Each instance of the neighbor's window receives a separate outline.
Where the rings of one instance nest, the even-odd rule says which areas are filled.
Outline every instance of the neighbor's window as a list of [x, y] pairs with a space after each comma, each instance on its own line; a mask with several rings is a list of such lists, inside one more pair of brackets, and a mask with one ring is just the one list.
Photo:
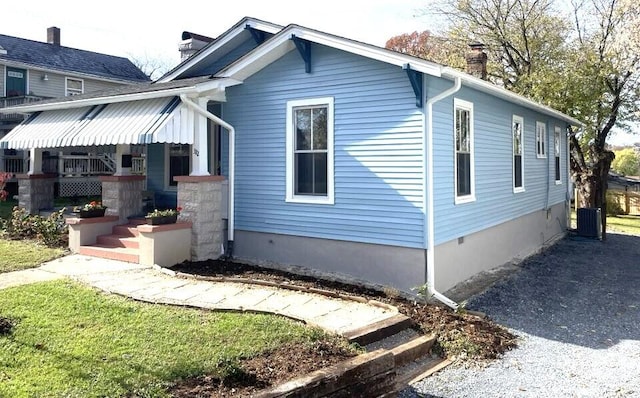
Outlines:
[[292, 202], [333, 204], [334, 200], [333, 193], [333, 98], [319, 98], [315, 99], [291, 101], [287, 102], [287, 121], [286, 200]]
[[560, 167], [561, 159], [560, 153], [561, 147], [561, 128], [556, 125], [554, 132], [554, 141], [555, 163], [555, 180], [556, 184], [561, 184], [561, 171]]
[[536, 153], [538, 158], [542, 158], [546, 157], [546, 127], [545, 123], [541, 122], [536, 122]]
[[68, 78], [69, 77], [65, 78], [66, 86], [66, 96], [78, 95], [83, 93], [84, 91], [84, 82], [82, 79], [78, 79]]
[[189, 175], [190, 171], [190, 145], [186, 144], [168, 144], [166, 148], [168, 155], [168, 171], [167, 175], [168, 179], [166, 186], [171, 187], [176, 187], [177, 183], [173, 177]]
[[524, 123], [522, 117], [514, 115], [512, 120], [513, 148], [513, 186], [514, 192], [524, 192], [524, 183], [523, 179], [524, 171], [524, 161], [523, 156], [524, 150], [523, 133]]
[[455, 203], [463, 203], [475, 200], [474, 194], [474, 167], [473, 138], [473, 104], [469, 102], [456, 99], [454, 101], [454, 107], [455, 153], [455, 186], [456, 190], [455, 197]]

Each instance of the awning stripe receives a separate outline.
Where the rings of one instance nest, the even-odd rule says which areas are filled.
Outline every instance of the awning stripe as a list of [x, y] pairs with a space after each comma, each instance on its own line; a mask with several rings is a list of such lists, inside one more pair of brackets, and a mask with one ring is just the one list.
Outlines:
[[[35, 113], [0, 140], [0, 148], [24, 149], [35, 148], [54, 148], [59, 147], [150, 143], [172, 143], [193, 144], [193, 124], [186, 126], [181, 121], [193, 120], [193, 112], [182, 105], [178, 96], [98, 105], [86, 107], [47, 111]], [[187, 117], [181, 117], [184, 112]]]

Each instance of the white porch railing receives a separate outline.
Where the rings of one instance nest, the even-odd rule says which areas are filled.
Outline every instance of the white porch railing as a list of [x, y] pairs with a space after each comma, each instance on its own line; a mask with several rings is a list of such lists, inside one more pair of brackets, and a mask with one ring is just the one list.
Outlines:
[[57, 173], [62, 176], [68, 177], [77, 176], [86, 176], [109, 175], [113, 174], [115, 171], [115, 163], [111, 156], [105, 154], [99, 155], [91, 155], [59, 155]]
[[145, 175], [146, 173], [146, 162], [145, 157], [140, 156], [142, 157], [134, 157], [132, 158], [132, 162], [131, 173], [137, 175]]
[[20, 174], [25, 173], [28, 167], [28, 161], [21, 156], [15, 156], [11, 155], [9, 156], [4, 156], [4, 167], [3, 171], [15, 174]]

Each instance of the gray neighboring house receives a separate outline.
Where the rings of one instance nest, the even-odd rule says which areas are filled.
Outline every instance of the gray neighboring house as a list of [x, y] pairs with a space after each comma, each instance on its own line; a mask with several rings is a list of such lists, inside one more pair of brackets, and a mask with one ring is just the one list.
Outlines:
[[[60, 39], [60, 28], [50, 26], [47, 30], [47, 42], [41, 42], [0, 34], [0, 108], [25, 104], [44, 99], [67, 96], [114, 88], [118, 86], [150, 81], [148, 77], [127, 58], [104, 54], [62, 46]], [[24, 157], [20, 151], [6, 150], [0, 152], [0, 171], [7, 171], [15, 173], [25, 172]], [[23, 120], [25, 116], [17, 114], [0, 114], [0, 139]]]

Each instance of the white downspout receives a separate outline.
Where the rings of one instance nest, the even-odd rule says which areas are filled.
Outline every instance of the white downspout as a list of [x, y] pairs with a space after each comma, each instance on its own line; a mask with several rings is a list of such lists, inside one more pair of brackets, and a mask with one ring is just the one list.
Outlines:
[[427, 250], [427, 286], [429, 295], [435, 298], [455, 310], [460, 306], [455, 302], [436, 290], [435, 285], [435, 258], [434, 251], [435, 245], [434, 241], [435, 235], [434, 208], [434, 186], [433, 179], [434, 175], [433, 146], [433, 104], [457, 92], [461, 87], [461, 78], [456, 76], [454, 86], [451, 88], [427, 100], [426, 105], [427, 129], [426, 140], [423, 139], [423, 154], [427, 153], [426, 158], [423, 155], [423, 170], [427, 171], [424, 175], [423, 185], [426, 189], [423, 193], [423, 208], [427, 209], [425, 217], [425, 246]]
[[229, 166], [228, 205], [228, 227], [229, 255], [231, 255], [233, 246], [234, 236], [234, 192], [235, 166], [235, 128], [231, 125], [213, 114], [202, 108], [188, 98], [185, 94], [181, 94], [180, 97], [181, 101], [196, 112], [209, 119], [213, 122], [221, 126], [227, 130], [229, 135]]

